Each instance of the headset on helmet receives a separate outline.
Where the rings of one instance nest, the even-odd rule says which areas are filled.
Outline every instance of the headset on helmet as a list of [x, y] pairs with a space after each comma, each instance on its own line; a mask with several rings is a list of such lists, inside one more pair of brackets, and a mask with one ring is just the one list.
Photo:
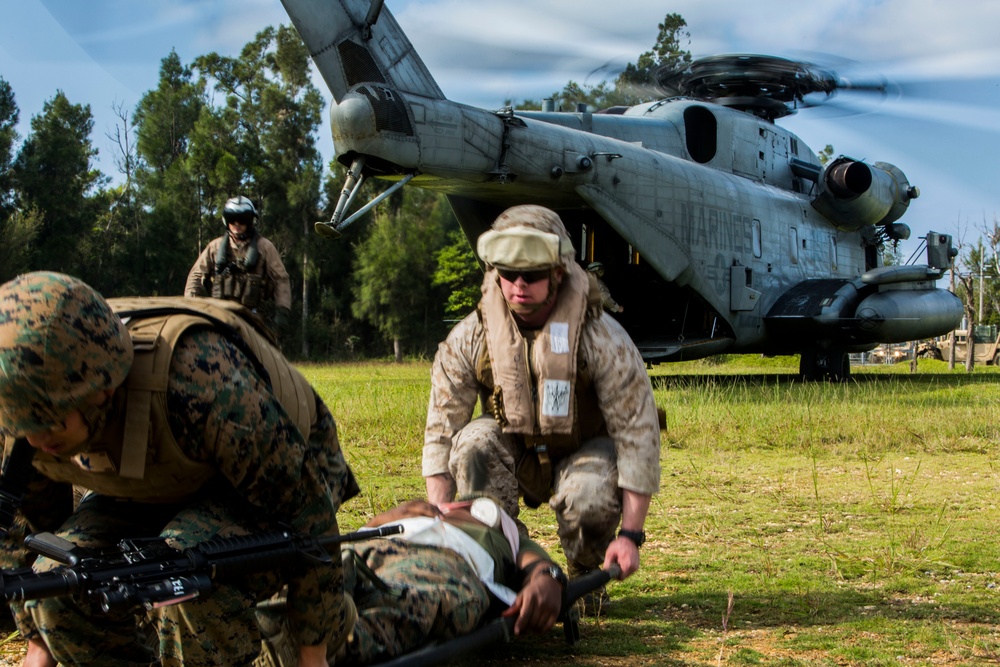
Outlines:
[[52, 272], [35, 272], [22, 275], [0, 286], [0, 432], [17, 437], [53, 429], [62, 424], [69, 413], [81, 407], [97, 392], [117, 388], [125, 381], [133, 360], [132, 341], [127, 329], [100, 294], [88, 285], [72, 277]]

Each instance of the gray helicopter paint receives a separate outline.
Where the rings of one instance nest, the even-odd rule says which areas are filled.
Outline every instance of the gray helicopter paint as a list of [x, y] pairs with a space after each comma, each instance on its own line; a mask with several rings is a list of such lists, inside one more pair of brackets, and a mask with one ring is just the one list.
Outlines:
[[[559, 210], [564, 217], [594, 210], [669, 285], [690, 289], [714, 313], [710, 328], [697, 333], [697, 340], [662, 341], [660, 358], [682, 349], [687, 358], [724, 351], [800, 352], [813, 346], [856, 350], [951, 330], [961, 317], [961, 304], [928, 279], [889, 285], [864, 283], [858, 277], [867, 270], [866, 245], [872, 244], [874, 225], [895, 221], [916, 195], [899, 169], [878, 163], [870, 167], [842, 157], [841, 167], [869, 176], [873, 186], [866, 192], [848, 192], [821, 166], [813, 152], [790, 131], [749, 113], [687, 98], [655, 101], [612, 114], [485, 110], [447, 101], [387, 8], [382, 7], [371, 26], [365, 24], [373, 5], [367, 0], [282, 0], [335, 98], [329, 115], [336, 151], [343, 162], [365, 155], [367, 169], [390, 180], [414, 173], [411, 185], [447, 193], [467, 234], [475, 237], [501, 208], [520, 203], [538, 203]], [[696, 130], [711, 132], [713, 151], [689, 135]], [[693, 130], [686, 118], [701, 125]]]

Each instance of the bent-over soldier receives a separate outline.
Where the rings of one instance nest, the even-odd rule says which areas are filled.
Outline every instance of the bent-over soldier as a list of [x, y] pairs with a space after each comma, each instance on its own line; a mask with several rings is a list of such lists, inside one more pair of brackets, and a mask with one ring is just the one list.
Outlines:
[[[160, 537], [179, 550], [210, 539], [284, 527], [314, 536], [338, 534], [336, 514], [342, 502], [358, 490], [340, 448], [333, 416], [305, 380], [272, 345], [241, 323], [235, 312], [208, 300], [195, 311], [187, 298], [111, 300], [121, 317], [103, 297], [79, 280], [54, 272], [24, 274], [0, 287], [0, 431], [6, 438], [7, 459], [16, 448], [33, 453], [34, 479], [9, 534], [0, 543], [0, 565], [7, 568], [32, 564], [39, 572], [56, 566], [48, 557], [34, 559], [19, 546], [25, 533], [47, 530], [86, 548], [112, 549], [123, 538]], [[209, 596], [147, 611], [154, 642], [139, 641], [134, 613], [104, 614], [66, 596], [11, 604], [20, 633], [29, 641], [25, 665], [159, 665], [163, 667], [251, 664], [261, 645], [254, 613], [255, 602], [278, 592], [282, 583], [275, 572], [217, 585]], [[343, 591], [342, 567], [338, 559], [328, 566], [308, 566], [288, 581], [288, 620], [302, 665], [325, 665], [326, 652], [344, 642], [357, 614]], [[70, 491], [73, 485], [89, 489], [74, 511]]]

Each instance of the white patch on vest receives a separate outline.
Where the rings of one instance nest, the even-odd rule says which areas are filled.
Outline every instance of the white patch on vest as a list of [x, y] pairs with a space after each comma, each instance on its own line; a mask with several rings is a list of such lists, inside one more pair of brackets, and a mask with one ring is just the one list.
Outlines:
[[109, 456], [103, 452], [87, 452], [77, 454], [72, 457], [72, 461], [79, 467], [84, 470], [98, 473], [115, 472], [116, 468]]
[[569, 405], [570, 383], [564, 380], [553, 380], [549, 379], [544, 381], [543, 390], [543, 397], [542, 414], [546, 416], [561, 417], [569, 416]]
[[565, 322], [555, 322], [550, 324], [549, 330], [550, 334], [550, 344], [551, 352], [557, 354], [569, 354], [569, 325]]

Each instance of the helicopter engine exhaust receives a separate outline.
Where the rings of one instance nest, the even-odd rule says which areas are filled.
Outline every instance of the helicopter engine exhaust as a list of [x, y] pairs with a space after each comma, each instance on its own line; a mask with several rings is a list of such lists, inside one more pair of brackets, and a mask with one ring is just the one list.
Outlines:
[[867, 225], [887, 225], [896, 221], [905, 213], [911, 200], [919, 196], [919, 189], [910, 185], [902, 171], [892, 164], [880, 162], [870, 165], [860, 161], [842, 156], [826, 165], [820, 178], [820, 193], [812, 203], [813, 207], [836, 227], [844, 231], [855, 231]]

